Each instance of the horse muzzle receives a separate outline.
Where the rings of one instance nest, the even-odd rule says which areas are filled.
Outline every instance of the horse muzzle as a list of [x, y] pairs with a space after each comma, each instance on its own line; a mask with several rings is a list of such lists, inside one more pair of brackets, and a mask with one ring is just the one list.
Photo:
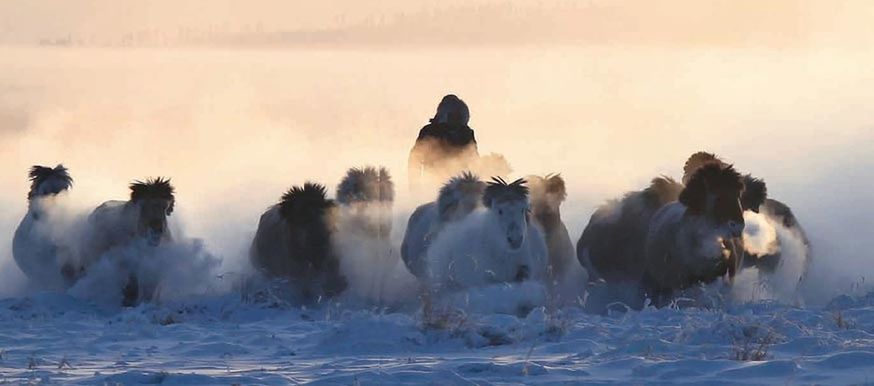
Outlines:
[[508, 236], [507, 238], [507, 242], [511, 250], [516, 250], [520, 249], [524, 241], [524, 237], [516, 237]]
[[161, 224], [159, 225], [154, 225], [147, 228], [145, 237], [147, 242], [150, 246], [155, 246], [159, 245], [164, 237], [164, 235], [166, 228]]

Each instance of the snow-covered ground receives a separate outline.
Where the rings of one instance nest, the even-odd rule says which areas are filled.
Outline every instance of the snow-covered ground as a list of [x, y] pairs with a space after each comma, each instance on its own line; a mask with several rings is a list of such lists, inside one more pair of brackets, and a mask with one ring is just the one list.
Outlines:
[[0, 301], [0, 382], [67, 384], [280, 384], [313, 382], [320, 384], [555, 384], [559, 383], [636, 384], [865, 384], [874, 381], [874, 295], [837, 298], [824, 307], [802, 308], [766, 302], [727, 306], [723, 309], [655, 309], [604, 316], [587, 314], [574, 307], [548, 312], [539, 307], [524, 317], [496, 314], [448, 314], [426, 320], [418, 310], [384, 311], [333, 304], [307, 309], [289, 307], [280, 302], [242, 301], [238, 294], [204, 297], [121, 310], [104, 308], [65, 294], [42, 293]]

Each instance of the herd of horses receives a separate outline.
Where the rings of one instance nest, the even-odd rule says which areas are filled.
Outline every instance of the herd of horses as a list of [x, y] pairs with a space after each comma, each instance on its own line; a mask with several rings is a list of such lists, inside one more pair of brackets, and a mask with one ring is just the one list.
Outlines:
[[[470, 171], [457, 171], [433, 192], [436, 200], [419, 205], [409, 217], [399, 254], [408, 272], [415, 276], [423, 293], [434, 296], [488, 286], [534, 281], [543, 284], [554, 297], [573, 303], [596, 284], [608, 299], [636, 308], [668, 305], [679, 291], [723, 279], [729, 284], [741, 270], [756, 266], [764, 275], [777, 269], [782, 258], [779, 243], [765, 253], [745, 248], [745, 218], [750, 213], [761, 215], [800, 238], [809, 249], [807, 238], [788, 206], [767, 196], [765, 181], [741, 173], [712, 153], [700, 152], [691, 155], [684, 166], [681, 182], [663, 176], [654, 178], [646, 189], [628, 193], [597, 208], [575, 246], [560, 214], [568, 193], [561, 175], [531, 176], [507, 182], [502, 175], [485, 180]], [[349, 290], [352, 284], [342, 268], [350, 252], [365, 250], [365, 259], [384, 259], [391, 247], [392, 213], [396, 189], [388, 169], [380, 167], [351, 168], [337, 186], [334, 200], [325, 185], [309, 182], [291, 188], [261, 216], [250, 249], [250, 262], [258, 277], [282, 280], [304, 304], [335, 297]], [[174, 189], [168, 179], [158, 178], [132, 182], [128, 201], [109, 201], [94, 209], [86, 221], [87, 227], [78, 243], [63, 242], [50, 231], [54, 207], [73, 184], [68, 170], [61, 165], [54, 167], [35, 166], [30, 169], [29, 209], [13, 237], [13, 256], [20, 269], [38, 286], [69, 289], [109, 250], [135, 244], [154, 247], [174, 241], [166, 222], [175, 207]], [[132, 271], [122, 289], [125, 306], [148, 300]]]

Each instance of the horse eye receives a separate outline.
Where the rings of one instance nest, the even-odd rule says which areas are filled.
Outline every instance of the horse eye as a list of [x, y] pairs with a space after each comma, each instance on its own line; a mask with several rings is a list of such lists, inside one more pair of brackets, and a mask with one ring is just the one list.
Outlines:
[[503, 215], [503, 210], [499, 210], [499, 215]]

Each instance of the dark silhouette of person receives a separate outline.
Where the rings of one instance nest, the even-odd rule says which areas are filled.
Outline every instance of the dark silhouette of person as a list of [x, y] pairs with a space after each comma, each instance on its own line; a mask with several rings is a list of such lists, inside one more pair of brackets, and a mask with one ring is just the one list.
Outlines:
[[463, 171], [470, 169], [475, 161], [479, 158], [474, 132], [468, 125], [470, 115], [468, 107], [462, 100], [453, 94], [444, 96], [439, 105], [435, 115], [428, 124], [421, 129], [414, 145], [410, 152], [408, 167], [408, 174], [411, 191], [415, 193], [436, 193], [427, 189], [439, 186], [449, 178]]

